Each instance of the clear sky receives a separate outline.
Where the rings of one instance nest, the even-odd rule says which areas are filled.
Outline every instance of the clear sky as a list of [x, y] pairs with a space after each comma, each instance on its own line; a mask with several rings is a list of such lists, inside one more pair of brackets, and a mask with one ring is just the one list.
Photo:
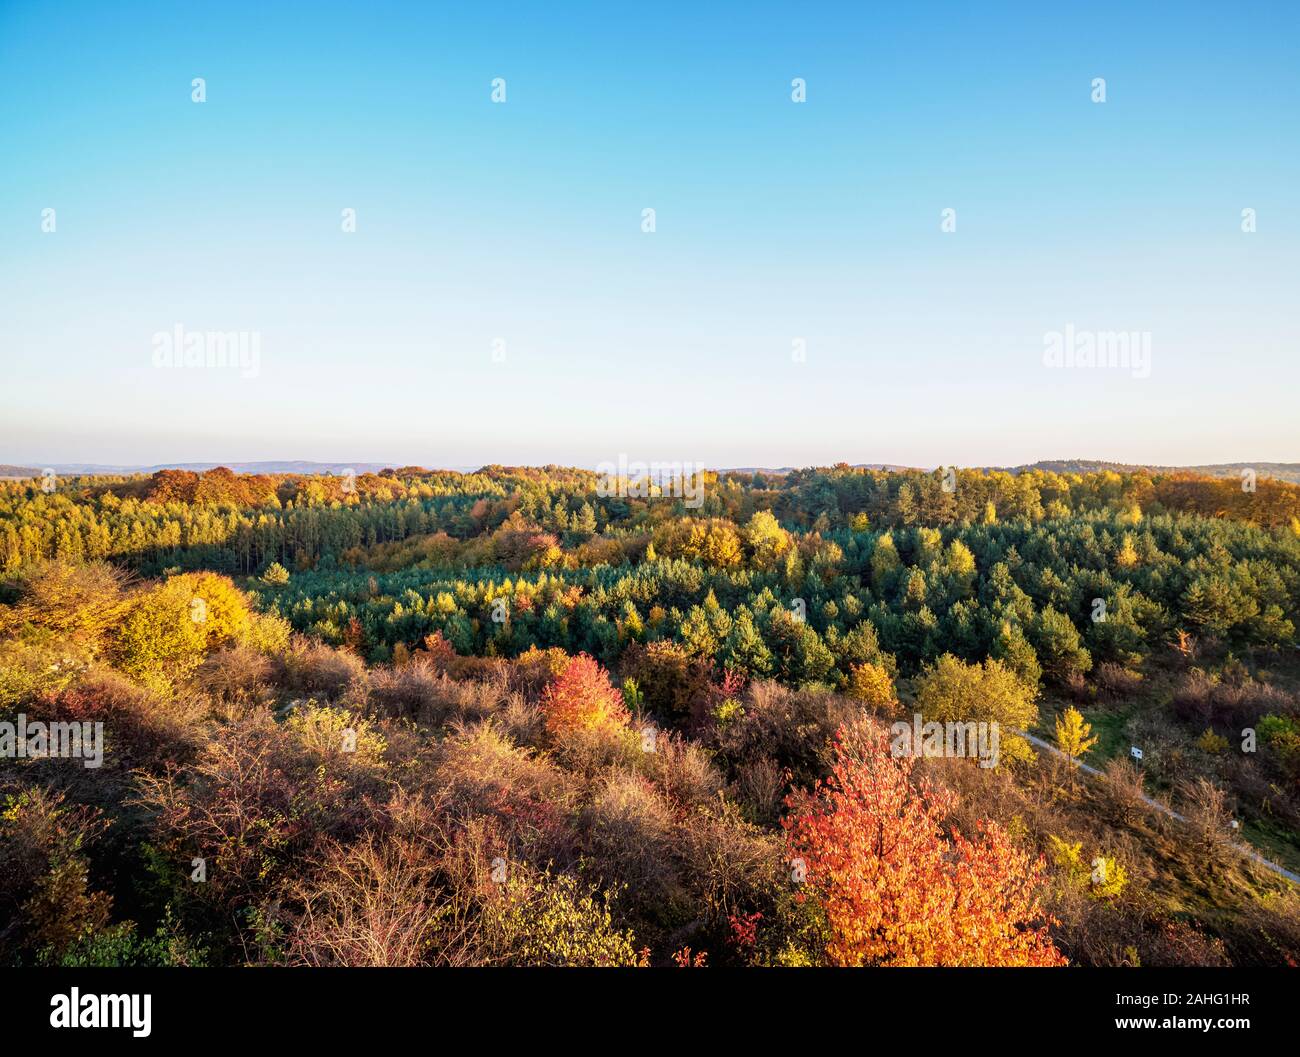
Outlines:
[[[1294, 3], [764, 4], [45, 3], [0, 2], [0, 463], [315, 459], [444, 465], [684, 459], [724, 466], [854, 462], [1002, 464], [1075, 456], [1161, 464], [1300, 459], [1300, 5]], [[1134, 331], [1150, 340], [1150, 371], [1045, 367], [1045, 334]], [[155, 334], [254, 331], [261, 345], [257, 375], [221, 367], [157, 368]], [[492, 79], [505, 78], [506, 102], [492, 102]], [[792, 79], [806, 81], [806, 103], [792, 102]], [[956, 210], [956, 231], [941, 231], [943, 209]], [[1093, 78], [1105, 78], [1105, 103], [1093, 102]], [[343, 232], [342, 210], [355, 209], [356, 232]], [[1254, 209], [1257, 231], [1243, 232], [1242, 210]]]

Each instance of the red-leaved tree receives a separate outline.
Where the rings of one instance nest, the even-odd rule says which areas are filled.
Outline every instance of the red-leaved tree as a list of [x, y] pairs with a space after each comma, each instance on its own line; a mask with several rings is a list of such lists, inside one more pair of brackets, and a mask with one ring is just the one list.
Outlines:
[[1054, 966], [1066, 964], [1049, 937], [1046, 918], [1038, 903], [1046, 864], [1013, 846], [1004, 831], [993, 822], [982, 823], [978, 840], [971, 842], [955, 831], [946, 837], [943, 823], [953, 807], [954, 795], [912, 778], [913, 758], [893, 758], [884, 727], [864, 722], [836, 734], [832, 775], [812, 791], [787, 798], [790, 813], [784, 823], [789, 855], [804, 872], [809, 894], [822, 902], [831, 932], [827, 954], [834, 964], [848, 966]]
[[621, 694], [611, 683], [607, 671], [594, 659], [585, 653], [571, 658], [565, 667], [544, 689], [541, 702], [548, 730], [555, 735], [577, 730], [589, 730], [609, 724], [624, 724], [630, 719]]

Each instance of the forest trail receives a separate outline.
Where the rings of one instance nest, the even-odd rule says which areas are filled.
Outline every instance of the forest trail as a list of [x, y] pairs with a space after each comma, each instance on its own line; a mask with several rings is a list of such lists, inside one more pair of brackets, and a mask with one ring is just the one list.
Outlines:
[[[1257, 851], [1249, 845], [1239, 842], [1233, 842], [1233, 847], [1242, 854], [1278, 875], [1296, 884], [1300, 884], [1300, 875], [1266, 859]], [[1036, 746], [1062, 759], [1067, 758], [1060, 750], [1043, 739], [1023, 731], [1014, 731], [1017, 735], [1021, 736]], [[1144, 802], [1152, 808], [1183, 823], [1188, 823], [1186, 818], [1163, 803], [1143, 795]], [[1079, 761], [1075, 761], [1076, 766], [1085, 773], [1102, 781], [1106, 780], [1104, 774], [1096, 768]]]

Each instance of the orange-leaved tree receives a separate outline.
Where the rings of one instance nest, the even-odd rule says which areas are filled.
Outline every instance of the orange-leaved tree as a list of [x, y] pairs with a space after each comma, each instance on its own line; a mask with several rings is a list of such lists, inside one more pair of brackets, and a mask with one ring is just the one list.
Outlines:
[[542, 706], [548, 730], [555, 735], [577, 730], [588, 730], [611, 724], [624, 724], [630, 719], [621, 693], [611, 684], [608, 673], [595, 659], [584, 653], [571, 658], [566, 665], [545, 688], [542, 695]]
[[1016, 848], [996, 823], [984, 822], [974, 842], [954, 830], [946, 836], [943, 825], [955, 802], [953, 795], [912, 777], [913, 757], [892, 757], [885, 727], [866, 721], [840, 730], [835, 739], [832, 775], [815, 789], [786, 799], [791, 811], [784, 822], [789, 855], [806, 881], [809, 895], [821, 901], [829, 925], [828, 959], [838, 965], [962, 966], [1009, 965], [1054, 966], [1066, 963], [1047, 934], [1048, 920], [1038, 904], [1046, 864]]

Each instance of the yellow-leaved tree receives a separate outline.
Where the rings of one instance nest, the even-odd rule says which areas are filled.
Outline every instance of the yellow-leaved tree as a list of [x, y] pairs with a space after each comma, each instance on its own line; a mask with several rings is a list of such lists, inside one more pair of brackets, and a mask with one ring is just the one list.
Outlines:
[[1098, 738], [1091, 735], [1091, 727], [1076, 708], [1070, 706], [1055, 721], [1055, 739], [1059, 750], [1073, 764], [1097, 744]]
[[926, 721], [966, 723], [976, 722], [997, 723], [999, 731], [1001, 757], [1008, 759], [1031, 760], [1033, 752], [1026, 740], [1016, 734], [1033, 726], [1039, 716], [1036, 702], [1037, 690], [999, 660], [988, 658], [983, 663], [969, 664], [950, 654], [943, 654], [935, 664], [925, 668], [917, 681], [916, 703]]
[[782, 528], [775, 517], [768, 511], [757, 511], [744, 527], [744, 538], [753, 555], [754, 564], [762, 569], [774, 569], [792, 544], [789, 534]]
[[206, 571], [174, 576], [135, 595], [113, 637], [112, 654], [117, 668], [146, 685], [164, 689], [187, 675], [200, 664], [208, 652], [226, 644], [246, 641], [253, 628], [253, 618], [247, 598], [228, 577]]
[[898, 701], [893, 682], [887, 670], [881, 665], [868, 662], [852, 666], [848, 692], [850, 697], [862, 702], [869, 708], [878, 713], [888, 715], [892, 714], [897, 710]]

